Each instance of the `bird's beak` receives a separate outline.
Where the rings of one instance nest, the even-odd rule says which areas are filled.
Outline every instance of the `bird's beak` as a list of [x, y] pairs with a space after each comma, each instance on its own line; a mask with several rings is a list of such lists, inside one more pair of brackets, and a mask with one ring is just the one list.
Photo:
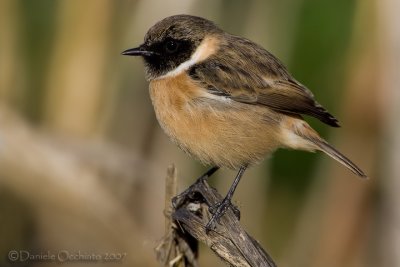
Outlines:
[[133, 56], [151, 56], [155, 55], [155, 53], [151, 51], [146, 50], [146, 48], [142, 45], [136, 48], [134, 48], [128, 49], [126, 50], [121, 53], [122, 55]]

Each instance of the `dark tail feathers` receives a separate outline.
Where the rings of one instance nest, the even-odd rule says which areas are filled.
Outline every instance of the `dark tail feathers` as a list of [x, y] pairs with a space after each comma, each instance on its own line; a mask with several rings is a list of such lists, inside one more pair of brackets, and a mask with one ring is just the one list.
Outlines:
[[316, 140], [313, 140], [314, 142], [320, 149], [322, 151], [332, 158], [336, 160], [352, 171], [354, 173], [359, 176], [363, 178], [367, 178], [367, 175], [355, 164], [349, 159], [329, 144], [326, 142], [322, 140], [318, 140], [319, 141], [315, 142]]

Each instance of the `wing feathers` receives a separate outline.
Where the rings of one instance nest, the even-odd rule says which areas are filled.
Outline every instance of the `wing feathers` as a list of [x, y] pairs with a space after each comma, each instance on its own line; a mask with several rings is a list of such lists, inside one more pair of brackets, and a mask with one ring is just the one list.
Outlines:
[[195, 65], [189, 69], [188, 73], [193, 79], [197, 81], [210, 93], [215, 95], [228, 97], [236, 101], [249, 104], [256, 104], [265, 106], [282, 113], [310, 115], [331, 126], [335, 127], [339, 127], [338, 120], [319, 104], [314, 100], [314, 96], [309, 90], [294, 79], [279, 60], [263, 48], [245, 39], [230, 35], [225, 39], [230, 40], [225, 44], [221, 44], [218, 53], [211, 56], [202, 62]]
[[269, 107], [277, 111], [290, 113], [310, 115], [333, 127], [339, 127], [338, 120], [319, 104], [314, 99], [312, 94], [305, 88], [300, 85], [285, 81], [277, 81], [271, 87], [264, 90], [259, 90], [258, 103]]

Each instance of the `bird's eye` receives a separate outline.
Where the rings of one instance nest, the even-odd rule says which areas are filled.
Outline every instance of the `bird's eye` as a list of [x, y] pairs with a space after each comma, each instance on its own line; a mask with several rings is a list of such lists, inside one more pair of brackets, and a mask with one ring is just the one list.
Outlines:
[[178, 50], [179, 44], [179, 43], [173, 40], [168, 40], [165, 45], [165, 48], [166, 52], [171, 54], [176, 52]]

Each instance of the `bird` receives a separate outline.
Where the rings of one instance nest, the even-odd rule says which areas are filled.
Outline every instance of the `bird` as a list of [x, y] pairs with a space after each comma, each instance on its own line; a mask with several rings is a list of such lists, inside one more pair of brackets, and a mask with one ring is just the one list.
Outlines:
[[366, 178], [365, 173], [355, 164], [326, 141], [304, 120], [304, 116], [311, 116], [332, 127], [340, 127], [338, 120], [316, 101], [312, 92], [294, 78], [280, 60], [261, 46], [248, 39], [228, 33], [209, 20], [201, 17], [183, 14], [164, 18], [152, 26], [145, 35], [143, 43], [137, 47], [123, 51], [122, 55], [142, 57], [144, 64], [145, 76], [149, 84], [149, 92], [156, 117], [162, 129], [179, 148], [205, 165], [212, 166], [200, 179], [207, 178], [222, 167], [239, 171], [224, 199], [214, 207], [212, 216], [206, 226], [207, 231], [212, 229], [229, 207], [233, 207], [231, 200], [238, 184], [246, 169], [260, 162], [266, 157], [278, 149], [283, 148], [308, 151], [321, 151], [342, 164], [358, 176]]

